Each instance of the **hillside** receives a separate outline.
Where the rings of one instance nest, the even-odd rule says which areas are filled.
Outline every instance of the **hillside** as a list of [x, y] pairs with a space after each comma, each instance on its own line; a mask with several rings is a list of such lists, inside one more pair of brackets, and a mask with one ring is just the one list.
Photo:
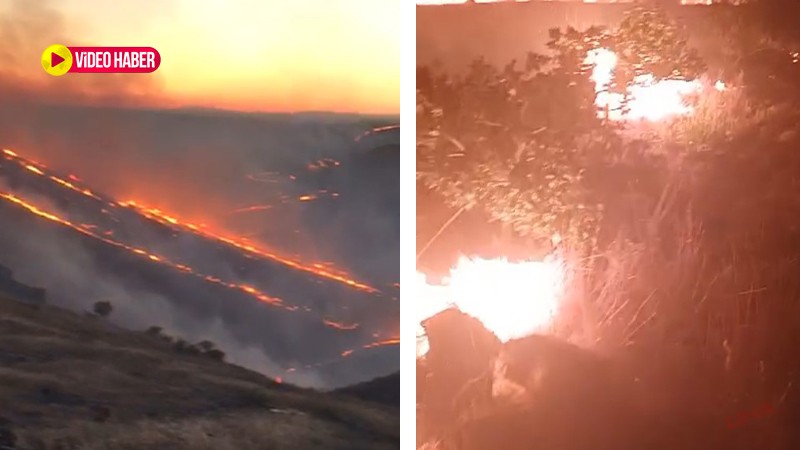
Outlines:
[[399, 407], [400, 403], [400, 391], [399, 386], [401, 373], [397, 372], [389, 375], [340, 389], [336, 392], [343, 394], [350, 395], [365, 400]]
[[398, 448], [399, 442], [399, 417], [398, 410], [340, 395], [302, 389], [276, 382], [251, 371], [203, 355], [177, 351], [176, 345], [162, 336], [120, 329], [97, 317], [82, 315], [47, 305], [31, 305], [0, 297], [0, 448], [29, 449], [301, 449], [305, 448], [356, 449]]
[[[155, 325], [191, 341], [211, 340], [226, 352], [231, 362], [306, 387], [332, 389], [357, 383], [398, 370], [398, 348], [393, 342], [398, 324], [399, 149], [374, 159], [369, 151], [400, 137], [365, 128], [364, 123], [298, 121], [291, 115], [251, 118], [236, 115], [204, 116], [157, 111], [61, 107], [65, 117], [83, 116], [87, 122], [114, 117], [100, 127], [121, 130], [114, 143], [146, 138], [129, 153], [131, 161], [115, 166], [98, 155], [75, 156], [90, 163], [75, 167], [60, 157], [71, 149], [100, 149], [100, 142], [77, 142], [68, 127], [49, 127], [49, 114], [25, 125], [65, 136], [70, 145], [44, 143], [16, 148], [13, 137], [0, 131], [0, 217], [0, 255], [20, 280], [47, 289], [49, 303], [73, 310], [87, 310], [97, 300], [112, 299], [116, 310], [111, 322], [136, 331]], [[159, 166], [188, 167], [161, 178]], [[203, 198], [201, 211], [191, 212], [176, 205], [199, 206], [201, 202], [181, 200]], [[208, 141], [219, 142], [203, 151], [191, 150]], [[115, 183], [123, 178], [131, 183], [125, 188]], [[160, 123], [158, 131], [148, 131], [151, 123]]]

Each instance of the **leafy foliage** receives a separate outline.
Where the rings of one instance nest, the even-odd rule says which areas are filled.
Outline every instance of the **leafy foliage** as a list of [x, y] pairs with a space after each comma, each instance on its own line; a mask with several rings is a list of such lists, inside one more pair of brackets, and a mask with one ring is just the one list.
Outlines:
[[616, 73], [618, 86], [623, 87], [632, 82], [635, 76], [651, 73], [658, 79], [673, 79], [690, 80], [696, 78], [707, 69], [696, 51], [689, 47], [685, 39], [681, 37], [677, 29], [662, 10], [640, 7], [628, 13], [614, 34], [612, 45], [620, 59]]
[[603, 203], [588, 185], [587, 170], [601, 168], [624, 149], [614, 125], [599, 119], [594, 101], [596, 87], [590, 78], [592, 68], [585, 63], [587, 51], [610, 46], [621, 55], [615, 88], [622, 93], [635, 75], [649, 71], [663, 78], [694, 77], [703, 67], [699, 58], [692, 52], [663, 14], [654, 10], [638, 8], [613, 33], [595, 26], [584, 31], [551, 29], [548, 55], [529, 53], [521, 67], [514, 61], [501, 71], [481, 60], [476, 61], [463, 77], [450, 77], [421, 66], [417, 73], [417, 178], [423, 185], [441, 194], [449, 205], [457, 209], [480, 208], [487, 212], [491, 220], [507, 224], [520, 236], [543, 241], [558, 233], [575, 246], [594, 247], [598, 224], [603, 212]]

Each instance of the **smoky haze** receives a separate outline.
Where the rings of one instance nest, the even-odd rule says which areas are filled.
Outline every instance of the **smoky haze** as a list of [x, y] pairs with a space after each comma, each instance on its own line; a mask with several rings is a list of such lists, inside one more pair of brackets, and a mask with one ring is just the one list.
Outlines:
[[[396, 123], [398, 118], [327, 114], [250, 114], [198, 109], [164, 109], [158, 77], [91, 76], [50, 78], [39, 67], [39, 53], [52, 42], [79, 46], [63, 32], [63, 20], [47, 1], [15, 1], [0, 21], [0, 33], [9, 46], [4, 46], [0, 71], [0, 145], [42, 163], [59, 174], [76, 174], [86, 186], [120, 200], [134, 200], [227, 235], [245, 236], [278, 253], [298, 256], [305, 261], [328, 261], [384, 293], [371, 297], [340, 286], [325, 290], [294, 275], [265, 268], [250, 269], [244, 278], [237, 259], [215, 258], [207, 243], [191, 237], [167, 237], [132, 222], [124, 224], [141, 245], [171, 254], [214, 275], [280, 290], [288, 303], [303, 303], [320, 315], [330, 313], [360, 325], [356, 331], [343, 332], [319, 326], [319, 321], [279, 312], [251, 298], [175, 277], [140, 261], [132, 261], [95, 242], [56, 227], [38, 224], [43, 220], [1, 203], [0, 263], [10, 266], [21, 281], [46, 288], [50, 302], [78, 310], [88, 310], [96, 300], [110, 300], [116, 307], [111, 319], [122, 326], [139, 329], [155, 325], [189, 341], [212, 339], [236, 363], [303, 385], [331, 388], [399, 370], [399, 355], [396, 346], [362, 350], [342, 359], [340, 352], [396, 336], [400, 318], [395, 284], [399, 276], [399, 138], [395, 130], [354, 140], [371, 128]], [[79, 214], [68, 200], [9, 183], [0, 163], [0, 190], [15, 192], [58, 214]], [[338, 166], [318, 170], [313, 167], [320, 160], [336, 161]], [[321, 367], [285, 373], [287, 369], [320, 362]]]
[[153, 76], [137, 76], [138, 74], [83, 74], [79, 77], [51, 77], [41, 69], [40, 56], [45, 48], [54, 44], [77, 46], [90, 44], [78, 41], [66, 31], [64, 16], [55, 7], [57, 3], [47, 0], [11, 0], [0, 18], [0, 37], [3, 43], [0, 53], [0, 97], [7, 101], [43, 101], [48, 103], [143, 106], [162, 106], [167, 103], [163, 96], [162, 83], [157, 74]]

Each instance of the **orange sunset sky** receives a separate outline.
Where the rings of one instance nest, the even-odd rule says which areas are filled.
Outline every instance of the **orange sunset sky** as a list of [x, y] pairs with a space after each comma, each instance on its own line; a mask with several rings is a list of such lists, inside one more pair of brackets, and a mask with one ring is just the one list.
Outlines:
[[153, 46], [161, 53], [162, 63], [156, 74], [165, 98], [184, 106], [199, 106], [251, 111], [326, 111], [395, 114], [399, 113], [400, 41], [400, 0], [64, 0], [47, 2], [35, 0], [0, 0], [0, 10], [6, 11], [25, 2], [38, 3], [58, 12], [61, 32], [69, 42], [42, 42], [38, 52], [30, 56], [32, 77], [48, 77], [39, 65], [40, 54], [48, 44], [115, 46]]

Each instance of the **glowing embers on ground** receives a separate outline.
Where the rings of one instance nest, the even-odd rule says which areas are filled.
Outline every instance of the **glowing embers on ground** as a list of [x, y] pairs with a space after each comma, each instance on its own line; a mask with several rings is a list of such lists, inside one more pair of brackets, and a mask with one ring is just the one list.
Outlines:
[[[461, 258], [441, 285], [429, 284], [423, 274], [418, 274], [417, 303], [420, 313], [420, 322], [451, 306], [455, 306], [463, 312], [478, 319], [503, 342], [545, 330], [552, 325], [563, 297], [566, 273], [563, 261], [551, 255], [541, 261], [526, 261], [514, 262], [502, 259]], [[418, 339], [418, 356], [425, 353], [427, 342], [423, 339]]]
[[595, 103], [600, 110], [598, 114], [601, 117], [616, 121], [627, 120], [637, 120], [658, 121], [673, 116], [690, 115], [694, 109], [686, 103], [686, 98], [690, 95], [698, 93], [702, 90], [702, 84], [697, 80], [656, 80], [652, 74], [645, 74], [635, 77], [632, 84], [627, 87], [627, 111], [623, 111], [623, 105], [626, 101], [624, 94], [609, 92], [610, 87], [618, 60], [617, 55], [611, 50], [604, 48], [588, 51], [585, 63], [593, 66], [590, 79], [595, 83], [596, 98]]

